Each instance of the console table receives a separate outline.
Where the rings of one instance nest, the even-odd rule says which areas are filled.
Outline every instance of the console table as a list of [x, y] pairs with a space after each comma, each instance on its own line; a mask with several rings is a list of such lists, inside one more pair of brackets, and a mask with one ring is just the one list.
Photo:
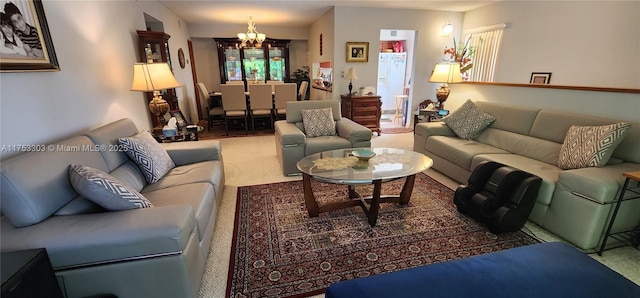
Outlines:
[[357, 96], [341, 95], [341, 110], [342, 116], [350, 119], [366, 127], [380, 135], [381, 101], [380, 96], [374, 95]]

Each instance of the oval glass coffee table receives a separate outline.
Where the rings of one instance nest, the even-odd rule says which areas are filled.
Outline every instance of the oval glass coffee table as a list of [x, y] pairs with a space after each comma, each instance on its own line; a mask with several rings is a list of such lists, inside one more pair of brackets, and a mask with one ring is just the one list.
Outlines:
[[[321, 213], [356, 206], [361, 206], [367, 216], [369, 223], [372, 227], [376, 225], [380, 203], [397, 203], [404, 205], [409, 203], [415, 179], [415, 175], [430, 168], [433, 163], [432, 159], [418, 152], [391, 148], [349, 148], [322, 152], [307, 156], [297, 163], [297, 168], [302, 172], [305, 202], [309, 216], [316, 217]], [[329, 203], [319, 206], [314, 196], [311, 184], [311, 179], [323, 182], [337, 184], [343, 184], [348, 186], [349, 200]], [[381, 195], [381, 183], [402, 178], [406, 179], [400, 194], [396, 196]], [[364, 198], [355, 191], [355, 185], [373, 184], [374, 188], [372, 196]], [[357, 159], [352, 152], [359, 149], [369, 149], [377, 154], [367, 161]]]

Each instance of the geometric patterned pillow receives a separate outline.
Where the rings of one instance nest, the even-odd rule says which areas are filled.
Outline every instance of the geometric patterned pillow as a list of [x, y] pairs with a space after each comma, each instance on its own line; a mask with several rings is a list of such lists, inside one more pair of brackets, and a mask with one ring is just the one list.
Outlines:
[[327, 136], [335, 136], [336, 134], [335, 123], [333, 117], [332, 108], [325, 108], [321, 109], [317, 109], [301, 110], [301, 111], [305, 133], [307, 137]]
[[127, 155], [133, 160], [134, 160], [144, 175], [147, 182], [150, 184], [154, 183], [161, 179], [165, 174], [176, 166], [166, 151], [149, 133], [145, 131], [137, 134], [131, 137], [119, 138], [119, 143], [125, 147]]
[[599, 126], [571, 126], [568, 130], [561, 148], [558, 161], [558, 167], [567, 170], [588, 167], [601, 167], [606, 165], [617, 146], [624, 138], [631, 125], [624, 122], [614, 124]]
[[141, 194], [132, 188], [108, 174], [92, 167], [77, 165], [71, 165], [69, 168], [69, 177], [72, 187], [82, 196], [108, 210], [114, 211], [153, 207], [153, 204], [149, 201]]
[[468, 140], [473, 139], [484, 129], [492, 123], [496, 118], [484, 112], [474, 104], [471, 100], [467, 100], [461, 107], [453, 112], [442, 120], [459, 138]]

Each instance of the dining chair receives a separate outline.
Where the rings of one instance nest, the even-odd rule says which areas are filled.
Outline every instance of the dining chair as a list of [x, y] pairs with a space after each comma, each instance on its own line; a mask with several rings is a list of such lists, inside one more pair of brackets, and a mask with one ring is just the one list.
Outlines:
[[221, 85], [221, 89], [225, 123], [226, 134], [229, 135], [229, 128], [231, 124], [230, 120], [237, 119], [244, 120], [245, 133], [248, 133], [248, 122], [247, 105], [246, 96], [244, 90], [244, 85], [234, 84], [227, 84], [225, 85]]
[[272, 114], [273, 107], [273, 103], [271, 87], [270, 85], [262, 84], [256, 84], [252, 85], [249, 85], [249, 96], [250, 116], [252, 124], [252, 129], [255, 130], [256, 118], [269, 118], [269, 124], [273, 129], [273, 112]]
[[274, 115], [275, 119], [286, 119], [286, 103], [290, 101], [297, 101], [297, 94], [296, 87], [297, 87], [296, 83], [285, 83], [283, 84], [275, 85]]
[[224, 117], [224, 112], [223, 107], [213, 107], [213, 103], [210, 99], [209, 93], [204, 83], [200, 82], [197, 85], [200, 95], [201, 100], [206, 103], [207, 117], [208, 125], [207, 129], [210, 130], [211, 126], [213, 126], [214, 121], [216, 117]]
[[274, 80], [268, 80], [267, 79], [266, 84], [271, 86], [272, 88], [272, 92], [275, 92], [275, 85], [284, 84], [284, 81]]
[[298, 92], [298, 96], [299, 100], [306, 100], [307, 89], [308, 87], [309, 82], [307, 81], [302, 81]]

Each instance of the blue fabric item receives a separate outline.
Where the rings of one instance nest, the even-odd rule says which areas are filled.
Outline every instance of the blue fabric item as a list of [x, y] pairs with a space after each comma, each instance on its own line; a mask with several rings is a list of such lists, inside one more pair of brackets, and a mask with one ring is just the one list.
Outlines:
[[640, 287], [626, 278], [583, 253], [567, 244], [559, 242], [550, 242], [515, 248], [454, 261], [440, 263], [384, 274], [349, 280], [333, 284], [326, 291], [326, 298], [355, 297], [528, 297], [640, 297]]

